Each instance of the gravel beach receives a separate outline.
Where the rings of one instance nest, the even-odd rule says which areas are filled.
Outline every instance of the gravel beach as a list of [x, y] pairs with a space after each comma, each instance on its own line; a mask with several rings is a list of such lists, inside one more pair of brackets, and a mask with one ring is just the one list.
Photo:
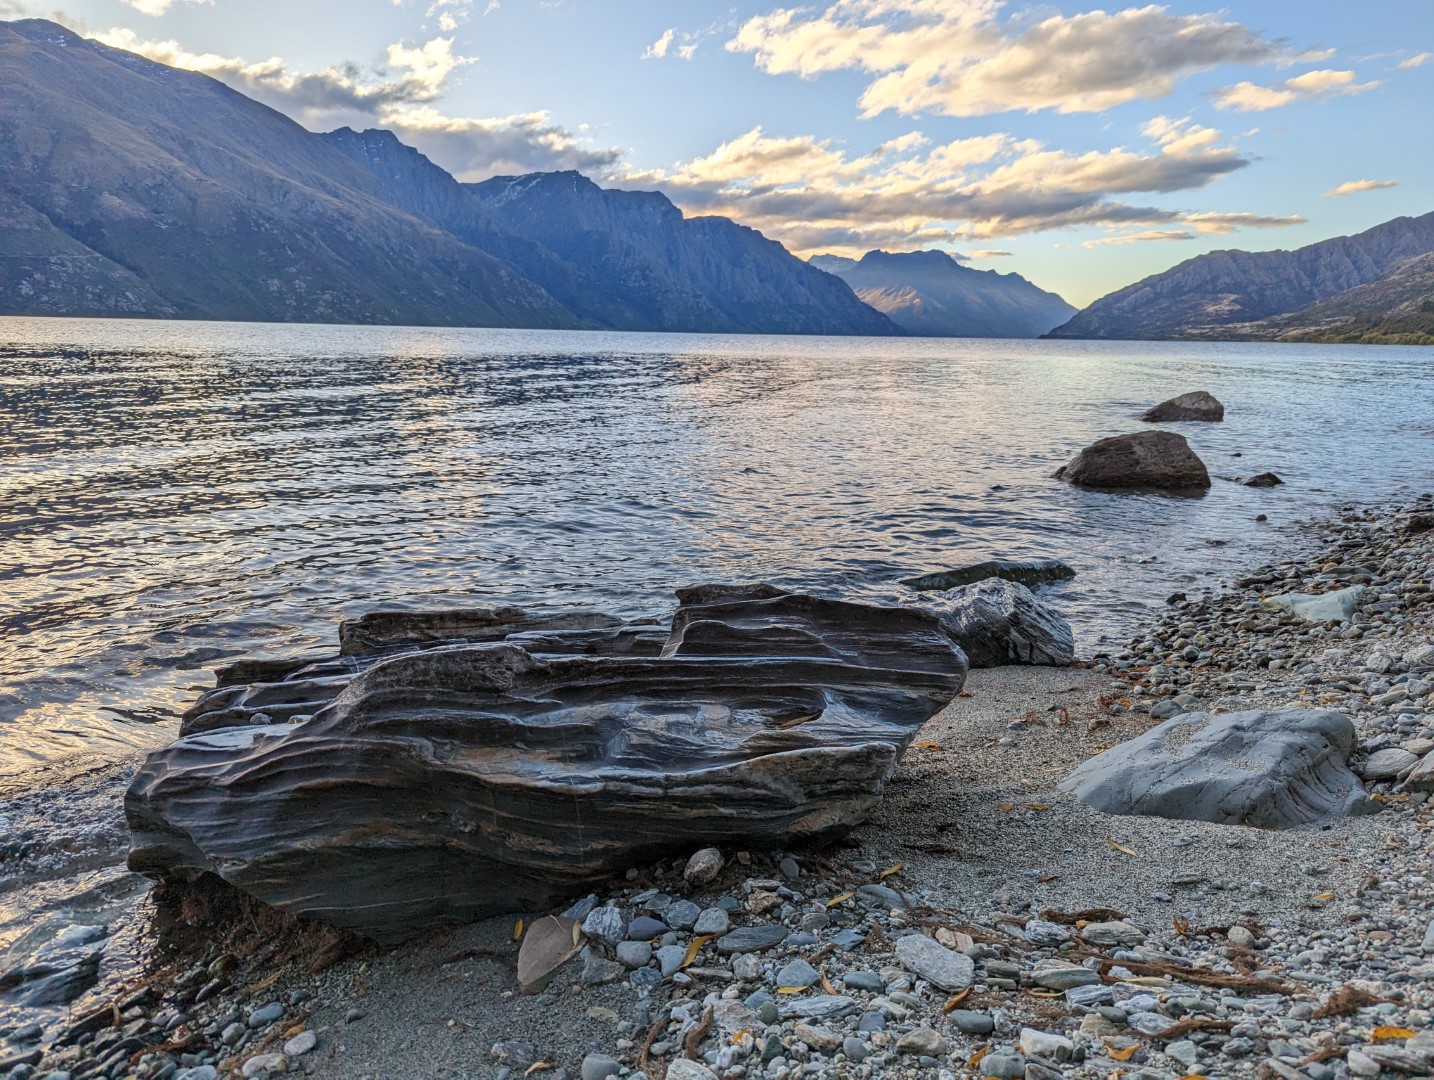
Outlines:
[[[570, 1080], [843, 1077], [1287, 1077], [1313, 1080], [1434, 1075], [1434, 883], [1430, 879], [1434, 753], [1434, 504], [1427, 500], [1394, 510], [1354, 511], [1310, 528], [1311, 557], [1255, 570], [1226, 591], [1172, 599], [1167, 616], [1127, 648], [1068, 668], [1005, 668], [972, 672], [963, 696], [924, 728], [874, 818], [837, 844], [797, 851], [688, 856], [636, 872], [569, 909], [586, 945], [539, 994], [520, 995], [516, 974], [521, 930], [513, 919], [491, 920], [384, 953], [362, 953], [309, 975], [304, 955], [281, 967], [255, 934], [216, 944], [201, 958], [157, 970], [149, 987], [100, 1010], [82, 1002], [68, 1028], [35, 1034], [36, 1048], [0, 1066], [0, 1075], [200, 1080], [297, 1072], [325, 1078], [548, 1077]], [[1354, 766], [1382, 811], [1289, 831], [1097, 813], [1059, 787], [1075, 766], [1176, 716], [1295, 705], [1340, 710], [1357, 726]], [[1276, 595], [1353, 591], [1348, 621], [1308, 622], [1265, 602]]]

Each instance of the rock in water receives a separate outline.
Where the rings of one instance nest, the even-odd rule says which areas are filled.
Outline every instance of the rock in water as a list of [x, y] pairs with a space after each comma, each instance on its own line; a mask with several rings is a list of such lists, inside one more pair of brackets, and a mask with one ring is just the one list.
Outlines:
[[1378, 811], [1347, 764], [1357, 744], [1354, 725], [1343, 715], [1328, 711], [1294, 708], [1275, 711], [1254, 711], [1215, 715], [1188, 712], [1081, 764], [1060, 786], [1094, 809], [1110, 814], [1146, 816], [1281, 829], [1321, 823], [1343, 815]]
[[[712, 844], [778, 845], [851, 827], [869, 815], [918, 728], [954, 698], [964, 680], [966, 660], [948, 631], [931, 614], [786, 595], [750, 600], [711, 589], [679, 608], [661, 656], [535, 654], [508, 641], [420, 648], [374, 662], [311, 718], [293, 724], [229, 728], [190, 737], [150, 756], [126, 795], [133, 869], [178, 886], [210, 873], [280, 910], [323, 919], [386, 944], [429, 929], [496, 913], [544, 909], [627, 866]], [[281, 682], [265, 688], [277, 709], [285, 707]]]
[[1211, 482], [1207, 468], [1180, 434], [1162, 431], [1147, 431], [1103, 439], [1082, 450], [1072, 462], [1058, 470], [1053, 476], [1080, 486], [1110, 489], [1150, 488], [1179, 491], [1210, 488]]
[[1266, 472], [1242, 481], [1243, 485], [1248, 487], [1265, 488], [1283, 485], [1284, 481], [1274, 473]]
[[1224, 420], [1224, 406], [1208, 392], [1202, 390], [1184, 394], [1155, 406], [1140, 417], [1142, 421], [1150, 423], [1189, 421], [1218, 422]]
[[998, 578], [990, 578], [976, 584], [953, 590], [939, 597], [924, 595], [919, 602], [923, 608], [936, 614], [965, 650], [972, 668], [987, 668], [1016, 665], [1068, 666], [1074, 660], [1074, 639], [1070, 625], [1039, 602], [1026, 586]]
[[917, 591], [944, 591], [958, 588], [992, 578], [999, 578], [1029, 587], [1074, 578], [1077, 573], [1069, 565], [1056, 560], [1018, 561], [991, 560], [955, 570], [936, 573], [902, 580], [900, 584]]

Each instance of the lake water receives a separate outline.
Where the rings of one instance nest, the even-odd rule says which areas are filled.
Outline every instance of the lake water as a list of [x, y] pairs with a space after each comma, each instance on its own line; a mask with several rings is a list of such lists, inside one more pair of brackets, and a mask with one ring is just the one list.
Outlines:
[[[235, 654], [290, 653], [332, 645], [337, 619], [385, 604], [591, 606], [631, 615], [666, 614], [674, 586], [705, 580], [766, 580], [819, 592], [850, 592], [988, 557], [1059, 557], [1080, 575], [1046, 596], [1073, 623], [1086, 656], [1128, 635], [1164, 597], [1266, 558], [1292, 540], [1284, 526], [1349, 501], [1369, 501], [1434, 483], [1434, 356], [1420, 350], [1313, 346], [774, 338], [0, 319], [0, 792], [32, 786], [39, 766], [83, 755], [119, 755], [172, 738], [176, 716], [211, 679], [206, 668]], [[1047, 477], [1090, 440], [1143, 427], [1134, 418], [1149, 404], [1198, 387], [1227, 403], [1226, 423], [1178, 425], [1218, 477], [1276, 471], [1287, 486], [1258, 491], [1220, 480], [1203, 499], [1083, 492]]]

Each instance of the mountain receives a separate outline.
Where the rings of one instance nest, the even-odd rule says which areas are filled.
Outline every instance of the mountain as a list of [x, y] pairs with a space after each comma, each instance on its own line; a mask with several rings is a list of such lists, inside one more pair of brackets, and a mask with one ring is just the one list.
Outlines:
[[9, 313], [239, 319], [573, 327], [581, 321], [512, 267], [384, 202], [373, 175], [294, 122], [203, 75], [170, 68], [84, 39], [47, 20], [27, 20], [0, 25], [0, 213], [13, 225], [0, 241], [0, 311]]
[[1335, 238], [1292, 251], [1279, 250], [1266, 252], [1220, 251], [1199, 256], [1096, 301], [1048, 336], [1063, 338], [1170, 339], [1241, 337], [1238, 326], [1302, 310], [1378, 280], [1405, 261], [1434, 251], [1434, 217], [1433, 213], [1416, 218], [1400, 217], [1353, 236]]
[[1434, 253], [1405, 260], [1378, 279], [1287, 315], [1232, 327], [1238, 334], [1254, 339], [1271, 339], [1302, 342], [1434, 345]]
[[894, 335], [900, 332], [893, 322], [861, 302], [844, 282], [794, 258], [785, 248], [756, 231], [720, 217], [686, 217], [662, 193], [605, 190], [574, 171], [498, 178], [467, 187], [484, 208], [508, 229], [558, 255], [623, 296], [636, 310], [640, 320], [623, 328], [712, 332]]
[[[0, 313], [444, 325], [845, 334], [900, 333], [842, 283], [807, 266], [779, 245], [722, 218], [687, 219], [661, 195], [605, 191], [573, 173], [531, 178], [529, 198], [495, 211], [482, 190], [461, 183], [389, 132], [340, 130], [322, 136], [202, 74], [175, 69], [82, 38], [50, 21], [0, 22]], [[580, 205], [566, 193], [578, 187], [587, 198]], [[625, 213], [638, 204], [656, 212]]]
[[1037, 338], [1070, 318], [1077, 310], [1055, 294], [1040, 289], [1019, 275], [976, 270], [961, 264], [943, 251], [925, 251], [897, 254], [873, 250], [858, 260], [819, 254], [808, 262], [845, 280], [865, 303], [888, 316], [907, 333], [919, 336]]

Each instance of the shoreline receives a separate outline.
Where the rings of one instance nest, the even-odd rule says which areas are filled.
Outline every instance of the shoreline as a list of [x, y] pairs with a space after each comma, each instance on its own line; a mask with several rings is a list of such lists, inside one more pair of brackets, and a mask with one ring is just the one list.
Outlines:
[[[1434, 721], [1429, 694], [1387, 700], [1389, 671], [1366, 671], [1366, 658], [1394, 637], [1431, 644], [1429, 582], [1402, 578], [1391, 608], [1367, 614], [1357, 637], [1291, 626], [1258, 611], [1254, 590], [1338, 583], [1338, 566], [1383, 546], [1383, 560], [1434, 560], [1434, 534], [1394, 535], [1398, 510], [1365, 510], [1301, 528], [1313, 538], [1298, 566], [1253, 569], [1234, 588], [1175, 605], [1131, 649], [1069, 669], [1007, 668], [973, 672], [964, 696], [926, 726], [873, 817], [843, 845], [791, 853], [798, 876], [779, 858], [731, 853], [725, 877], [692, 897], [703, 908], [725, 895], [735, 926], [781, 919], [798, 937], [749, 962], [702, 951], [687, 976], [642, 968], [647, 997], [604, 954], [570, 964], [543, 996], [517, 995], [512, 919], [487, 920], [385, 954], [347, 960], [317, 975], [216, 955], [156, 982], [170, 1000], [138, 1000], [120, 1010], [121, 1030], [103, 1029], [23, 1075], [137, 1076], [147, 1080], [225, 1076], [266, 1054], [316, 1043], [284, 1064], [317, 1077], [524, 1076], [582, 1075], [589, 1053], [636, 1066], [655, 1024], [677, 1012], [647, 1048], [648, 1078], [702, 1075], [669, 1066], [712, 1008], [709, 1034], [692, 1045], [697, 1057], [719, 1047], [719, 1075], [752, 1077], [994, 1075], [1103, 1077], [1127, 1069], [1150, 1077], [1276, 1075], [1328, 1080], [1398, 1061], [1405, 1042], [1374, 1043], [1375, 1027], [1428, 1033], [1434, 994], [1434, 942], [1423, 942], [1434, 899], [1426, 877], [1434, 828], [1428, 797], [1387, 791], [1385, 813], [1282, 833], [1162, 819], [1104, 817], [1055, 786], [1097, 748], [1138, 736], [1170, 709], [1317, 703], [1355, 718], [1363, 745], [1418, 743]], [[897, 963], [893, 942], [916, 926], [945, 935], [974, 961], [975, 983], [966, 999], [926, 985]], [[633, 912], [686, 894], [680, 862], [658, 865], [609, 895]], [[1350, 985], [1389, 1003], [1318, 1018], [1335, 991]], [[802, 958], [814, 965], [813, 990], [778, 995], [777, 971]], [[1094, 922], [1110, 940], [1092, 943], [1064, 916], [1108, 907]], [[1153, 972], [1106, 985], [1095, 957]], [[1180, 1034], [1166, 1040], [1121, 1024], [1119, 1013], [1164, 1018], [1140, 1022]], [[254, 1026], [249, 1014], [273, 1002], [279, 1014]], [[169, 1058], [147, 1049], [158, 1026]], [[882, 1029], [857, 1031], [875, 1013]]]

